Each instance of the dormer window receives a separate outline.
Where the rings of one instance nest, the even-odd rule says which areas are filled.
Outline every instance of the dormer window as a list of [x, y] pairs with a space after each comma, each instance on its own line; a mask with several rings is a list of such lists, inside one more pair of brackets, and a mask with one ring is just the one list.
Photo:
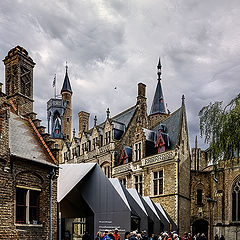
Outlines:
[[92, 147], [93, 145], [93, 150], [95, 150], [98, 143], [98, 137], [94, 138], [93, 137], [93, 142]]
[[110, 142], [110, 135], [111, 137], [110, 131], [109, 131], [105, 133], [105, 144], [109, 144]]
[[83, 154], [84, 152], [88, 152], [89, 148], [88, 150], [88, 143], [86, 142], [82, 144], [82, 150]]

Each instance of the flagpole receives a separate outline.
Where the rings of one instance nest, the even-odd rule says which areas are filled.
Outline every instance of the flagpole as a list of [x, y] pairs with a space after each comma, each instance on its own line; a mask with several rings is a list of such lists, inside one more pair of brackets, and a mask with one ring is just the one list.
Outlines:
[[55, 75], [55, 100], [56, 98], [56, 73]]

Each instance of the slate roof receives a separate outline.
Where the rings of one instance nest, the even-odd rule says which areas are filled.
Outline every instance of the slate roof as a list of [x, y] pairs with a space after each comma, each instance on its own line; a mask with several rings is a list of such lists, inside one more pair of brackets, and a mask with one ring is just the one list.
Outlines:
[[112, 120], [114, 120], [121, 123], [125, 124], [126, 128], [130, 122], [130, 121], [132, 118], [136, 110], [137, 106], [136, 105], [128, 109], [113, 117]]
[[68, 92], [72, 94], [73, 93], [71, 87], [68, 75], [67, 69], [66, 67], [66, 72], [65, 77], [62, 88], [61, 93], [64, 92]]
[[[112, 120], [114, 125], [117, 125], [117, 123], [121, 125], [125, 124], [125, 130], [128, 126], [128, 125], [130, 122], [136, 110], [137, 106], [135, 105], [113, 117], [110, 119]], [[105, 122], [102, 123], [98, 125], [100, 128], [104, 128], [104, 126]], [[123, 126], [121, 126], [121, 129], [123, 129]]]
[[166, 113], [165, 104], [164, 104], [162, 88], [161, 84], [161, 80], [159, 78], [158, 81], [155, 93], [152, 104], [151, 108], [150, 115], [152, 114], [161, 113]]
[[181, 117], [182, 107], [181, 107], [173, 113], [164, 121], [152, 129], [153, 132], [154, 130], [157, 134], [161, 124], [165, 124], [167, 129], [167, 132], [169, 136], [170, 140], [170, 149], [173, 149], [176, 145], [178, 143], [178, 139], [180, 131], [180, 125]]
[[9, 128], [9, 140], [10, 152], [11, 156], [13, 156], [40, 163], [48, 165], [56, 166], [50, 159], [49, 155], [41, 144], [42, 144], [37, 137], [34, 132], [34, 129], [29, 125], [28, 121], [17, 115], [11, 112], [10, 111]]

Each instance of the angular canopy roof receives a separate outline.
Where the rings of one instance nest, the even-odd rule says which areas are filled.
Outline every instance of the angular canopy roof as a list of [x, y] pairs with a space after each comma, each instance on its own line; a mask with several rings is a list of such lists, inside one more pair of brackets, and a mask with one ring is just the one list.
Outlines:
[[131, 208], [129, 204], [122, 188], [120, 181], [116, 178], [109, 178], [109, 179], [113, 186], [119, 194], [131, 212]]
[[152, 201], [149, 196], [143, 196], [144, 201], [145, 201], [154, 213], [156, 217], [160, 220], [160, 218], [154, 206]]
[[81, 163], [79, 164], [61, 164], [61, 167], [59, 173], [57, 191], [58, 189], [57, 197], [57, 201], [60, 202], [76, 185], [91, 171], [96, 164], [97, 163]]
[[128, 191], [134, 199], [138, 204], [140, 207], [144, 212], [148, 217], [148, 214], [144, 206], [138, 193], [136, 189], [127, 189]]

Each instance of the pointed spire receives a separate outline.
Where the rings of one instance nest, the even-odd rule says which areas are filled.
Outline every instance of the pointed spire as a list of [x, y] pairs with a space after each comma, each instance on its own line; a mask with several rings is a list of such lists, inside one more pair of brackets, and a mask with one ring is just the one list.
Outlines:
[[106, 112], [107, 114], [107, 119], [109, 119], [110, 113], [110, 111], [108, 107]]
[[185, 103], [185, 97], [186, 96], [182, 95], [182, 105], [186, 104]]
[[197, 136], [196, 134], [195, 141], [195, 149], [197, 149], [197, 144], [198, 146], [197, 141]]
[[97, 116], [95, 114], [94, 121], [94, 126], [98, 125], [97, 124]]
[[159, 60], [157, 67], [158, 71], [157, 73], [158, 77], [158, 81], [155, 93], [152, 104], [150, 114], [162, 113], [166, 114], [166, 111], [164, 102], [162, 89], [161, 82], [161, 69], [162, 67], [160, 57]]
[[73, 138], [75, 138], [76, 131], [74, 127], [73, 132]]
[[68, 68], [67, 63], [66, 61], [66, 65], [65, 68], [66, 66], [66, 71], [64, 81], [62, 88], [61, 93], [66, 92], [68, 92], [72, 94], [73, 93], [71, 87], [70, 81], [68, 75]]
[[157, 71], [158, 79], [159, 81], [161, 78], [161, 69], [162, 67], [160, 58], [159, 56], [159, 61], [157, 66], [158, 72]]

